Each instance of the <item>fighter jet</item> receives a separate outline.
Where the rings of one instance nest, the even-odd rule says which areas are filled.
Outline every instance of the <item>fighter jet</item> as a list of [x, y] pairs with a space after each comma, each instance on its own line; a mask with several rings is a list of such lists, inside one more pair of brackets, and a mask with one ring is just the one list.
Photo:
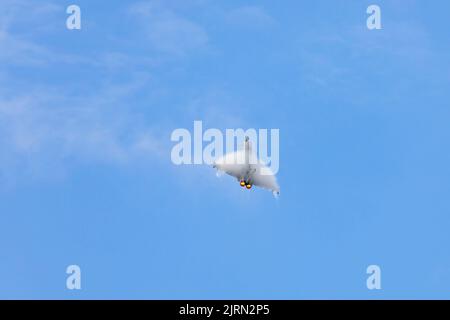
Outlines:
[[280, 189], [275, 176], [268, 166], [259, 159], [253, 151], [249, 137], [245, 137], [244, 149], [238, 151], [226, 154], [214, 162], [213, 167], [217, 169], [218, 173], [223, 172], [236, 178], [239, 182], [240, 186], [250, 190], [254, 185], [271, 191], [276, 198], [280, 193]]

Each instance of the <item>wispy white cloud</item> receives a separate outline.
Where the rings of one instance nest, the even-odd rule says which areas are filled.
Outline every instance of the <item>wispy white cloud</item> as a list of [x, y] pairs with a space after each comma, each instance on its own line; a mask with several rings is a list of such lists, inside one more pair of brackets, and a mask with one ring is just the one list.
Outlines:
[[[28, 16], [28, 20], [23, 18], [23, 14], [40, 13], [32, 16], [44, 21], [54, 13], [55, 7], [50, 4], [34, 4], [30, 1], [21, 0], [17, 2], [11, 1], [1, 15], [0, 40], [0, 118], [0, 184], [6, 180], [16, 180], [18, 176], [24, 175], [28, 177], [54, 175], [58, 171], [65, 171], [70, 163], [110, 164], [120, 166], [145, 162], [163, 158], [166, 154], [162, 141], [166, 141], [164, 134], [159, 132], [157, 124], [149, 123], [128, 101], [148, 84], [150, 77], [138, 69], [141, 65], [151, 66], [154, 60], [146, 57], [137, 59], [124, 53], [107, 51], [101, 51], [85, 57], [68, 52], [59, 52], [36, 42], [32, 36], [35, 20]], [[12, 66], [26, 67], [27, 72], [54, 72], [56, 66], [76, 66], [88, 66], [90, 71], [105, 75], [114, 71], [128, 69], [126, 80], [102, 78], [96, 82], [101, 88], [92, 89], [88, 86], [78, 85], [74, 88], [66, 88], [64, 84], [41, 82], [17, 76]], [[25, 24], [21, 27], [16, 27], [21, 21]]]
[[9, 0], [3, 0], [1, 3], [2, 9], [0, 13], [0, 72], [11, 66], [42, 67], [57, 63], [76, 64], [80, 63], [93, 65], [98, 63], [98, 59], [89, 58], [77, 56], [71, 53], [63, 52], [59, 52], [53, 48], [46, 47], [35, 40], [37, 34], [53, 34], [55, 26], [54, 22], [56, 18], [64, 18], [65, 10], [62, 6], [53, 2], [37, 2], [26, 0], [13, 1]]
[[336, 87], [348, 89], [354, 88], [351, 84], [358, 84], [365, 76], [364, 72], [370, 72], [372, 76], [383, 75], [394, 71], [385, 67], [387, 62], [396, 67], [410, 73], [421, 71], [429, 71], [436, 61], [443, 61], [443, 57], [439, 55], [439, 51], [434, 48], [426, 29], [416, 22], [404, 21], [391, 22], [381, 30], [369, 31], [363, 23], [359, 25], [338, 30], [332, 29], [308, 31], [308, 33], [303, 32], [295, 42], [302, 68], [302, 72], [311, 82], [324, 87]]
[[50, 51], [45, 48], [41, 45], [35, 43], [31, 40], [33, 36], [38, 30], [49, 29], [49, 23], [58, 11], [63, 9], [57, 4], [50, 2], [34, 2], [26, 0], [19, 0], [15, 1], [9, 0], [2, 0], [0, 3], [1, 8], [0, 13], [0, 61], [4, 63], [18, 63], [30, 65], [41, 65], [52, 55]]
[[84, 97], [76, 97], [63, 92], [57, 93], [51, 90], [34, 89], [27, 93], [10, 95], [0, 91], [0, 171], [3, 175], [14, 174], [19, 170], [24, 170], [34, 177], [53, 173], [47, 166], [57, 167], [64, 170], [64, 163], [82, 163], [116, 165], [129, 165], [163, 158], [166, 153], [162, 135], [141, 121], [139, 114], [130, 112], [126, 99], [142, 85], [140, 79], [137, 84], [126, 89], [107, 86], [95, 94]]
[[198, 49], [205, 48], [208, 42], [208, 35], [206, 31], [202, 26], [191, 19], [189, 19], [178, 13], [176, 9], [172, 8], [164, 1], [146, 1], [135, 4], [131, 7], [130, 12], [138, 18], [144, 29], [145, 34], [148, 40], [155, 49], [161, 52], [177, 55], [184, 55]]

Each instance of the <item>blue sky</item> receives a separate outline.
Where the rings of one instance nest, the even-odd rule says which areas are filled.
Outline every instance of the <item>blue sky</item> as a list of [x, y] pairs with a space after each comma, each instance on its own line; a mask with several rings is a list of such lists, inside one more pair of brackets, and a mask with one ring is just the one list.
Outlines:
[[[56, 1], [0, 0], [0, 24], [0, 298], [82, 298], [197, 299], [234, 298], [303, 299], [450, 298], [450, 199], [450, 123], [450, 32], [447, 21], [450, 5], [445, 1], [343, 1], [237, 1]], [[280, 200], [263, 190], [243, 191], [231, 177], [216, 178], [214, 170], [206, 166], [174, 166], [170, 159], [170, 133], [177, 128], [192, 128], [194, 120], [202, 120], [205, 128], [280, 128]], [[66, 266], [77, 263], [82, 269], [82, 291], [66, 290]], [[374, 2], [381, 7], [383, 30], [366, 29], [366, 8]], [[382, 291], [366, 289], [366, 268], [375, 263], [382, 269]], [[82, 30], [66, 30], [67, 6], [74, 3], [82, 8]]]

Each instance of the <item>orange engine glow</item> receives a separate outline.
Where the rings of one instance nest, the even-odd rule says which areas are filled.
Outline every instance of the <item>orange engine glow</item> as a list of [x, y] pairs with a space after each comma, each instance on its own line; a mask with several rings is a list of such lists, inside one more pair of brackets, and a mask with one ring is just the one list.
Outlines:
[[245, 181], [240, 181], [240, 184], [243, 188], [246, 184]]
[[252, 185], [251, 184], [247, 184], [246, 187], [247, 189], [251, 189]]

